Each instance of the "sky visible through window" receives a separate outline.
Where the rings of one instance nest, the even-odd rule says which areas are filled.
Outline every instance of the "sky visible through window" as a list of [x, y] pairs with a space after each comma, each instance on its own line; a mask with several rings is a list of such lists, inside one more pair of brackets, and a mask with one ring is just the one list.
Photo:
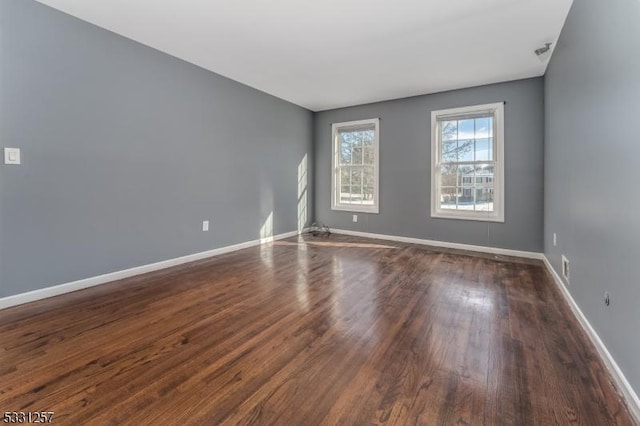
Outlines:
[[493, 160], [493, 117], [483, 117], [474, 119], [443, 121], [441, 126], [442, 132], [442, 162], [458, 162], [489, 161]]
[[440, 125], [441, 137], [441, 207], [447, 209], [462, 210], [493, 211], [494, 156], [493, 141], [493, 116], [482, 116], [457, 120], [443, 120]]

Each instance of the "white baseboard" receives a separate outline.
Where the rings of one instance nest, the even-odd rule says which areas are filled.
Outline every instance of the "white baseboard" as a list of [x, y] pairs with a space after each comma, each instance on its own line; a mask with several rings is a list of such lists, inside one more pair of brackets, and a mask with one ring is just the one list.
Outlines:
[[640, 399], [626, 378], [618, 365], [569, 292], [561, 278], [553, 268], [544, 253], [531, 252], [464, 244], [446, 242], [405, 237], [337, 229], [331, 229], [333, 233], [362, 237], [441, 247], [502, 255], [542, 260], [579, 322], [596, 348], [601, 359], [608, 370], [616, 386], [635, 421], [640, 425]]
[[618, 365], [599, 336], [593, 328], [568, 290], [561, 278], [552, 266], [547, 257], [543, 255], [543, 261], [547, 269], [576, 317], [598, 352], [599, 355], [609, 372], [617, 389], [621, 394], [631, 414], [639, 425], [640, 423], [640, 399], [626, 378]]
[[[336, 229], [332, 229], [332, 233], [433, 246], [542, 260], [581, 325], [596, 348], [635, 420], [640, 424], [640, 399], [633, 389], [620, 368], [569, 292], [561, 278], [554, 269], [545, 255], [540, 253], [447, 242], [414, 238]], [[63, 294], [138, 275], [163, 269], [243, 249], [298, 235], [300, 231], [292, 231], [271, 237], [259, 239], [167, 260], [75, 281], [11, 296], [0, 298], [0, 309], [6, 308]]]
[[92, 277], [19, 294], [6, 297], [0, 299], [0, 309], [2, 309], [59, 295], [138, 275], [171, 267], [251, 247], [294, 236], [303, 232], [294, 231], [285, 233], [274, 236], [241, 243], [163, 261]]
[[380, 234], [346, 230], [336, 229], [330, 229], [334, 233], [362, 237], [394, 241], [439, 247], [478, 252], [517, 257], [542, 260], [544, 256], [543, 253], [523, 251], [483, 246], [465, 244], [415, 238]]

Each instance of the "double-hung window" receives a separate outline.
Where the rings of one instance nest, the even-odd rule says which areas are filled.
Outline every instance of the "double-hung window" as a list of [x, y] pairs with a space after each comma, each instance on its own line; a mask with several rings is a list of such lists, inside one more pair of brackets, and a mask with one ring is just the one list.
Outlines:
[[504, 103], [476, 106], [436, 111], [432, 111], [432, 164], [431, 217], [504, 222]]
[[374, 213], [379, 213], [379, 188], [378, 184], [379, 146], [379, 119], [372, 119], [332, 124], [332, 209], [357, 212]]

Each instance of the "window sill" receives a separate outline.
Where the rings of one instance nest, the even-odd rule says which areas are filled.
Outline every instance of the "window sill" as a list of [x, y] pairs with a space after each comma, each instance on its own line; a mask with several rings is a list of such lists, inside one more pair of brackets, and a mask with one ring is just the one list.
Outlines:
[[480, 215], [460, 213], [446, 212], [439, 211], [437, 212], [432, 212], [431, 215], [432, 218], [450, 219], [459, 220], [475, 221], [486, 222], [491, 222], [504, 223], [505, 221], [504, 216], [493, 215], [493, 216]]
[[344, 205], [335, 205], [330, 208], [335, 211], [343, 211], [357, 213], [362, 213], [379, 214], [379, 208], [376, 206], [360, 206], [348, 205], [350, 206]]

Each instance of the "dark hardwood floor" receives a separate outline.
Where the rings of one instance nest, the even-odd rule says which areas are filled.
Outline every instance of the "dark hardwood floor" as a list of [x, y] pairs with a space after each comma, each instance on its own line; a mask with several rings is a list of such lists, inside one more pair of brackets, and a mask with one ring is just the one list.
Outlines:
[[0, 411], [55, 411], [54, 424], [192, 424], [363, 425], [372, 423], [438, 425], [566, 425], [627, 425], [633, 423], [594, 350], [540, 262], [473, 254], [413, 245], [333, 235], [289, 239], [29, 304], [0, 311]]

